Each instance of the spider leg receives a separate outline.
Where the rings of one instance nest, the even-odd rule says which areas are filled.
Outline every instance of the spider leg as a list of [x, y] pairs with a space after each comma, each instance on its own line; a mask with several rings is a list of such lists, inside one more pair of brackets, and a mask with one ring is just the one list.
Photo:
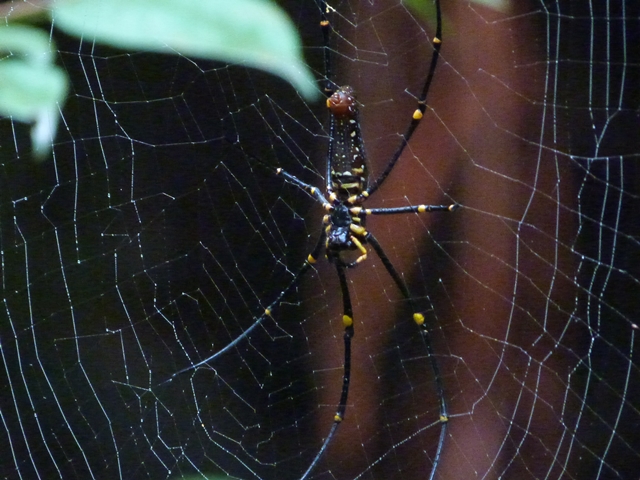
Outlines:
[[307, 183], [303, 182], [293, 175], [290, 174], [281, 168], [276, 169], [277, 174], [283, 176], [287, 182], [292, 184], [303, 190], [307, 191], [317, 200], [325, 206], [325, 209], [329, 209], [331, 205], [322, 194], [319, 189]]
[[[330, 10], [325, 0], [317, 0], [317, 4], [321, 13], [321, 20], [320, 25], [323, 36], [323, 44], [327, 47], [329, 44], [329, 38], [331, 30], [331, 25], [327, 17], [327, 14]], [[334, 83], [330, 80], [332, 76], [331, 53], [329, 48], [324, 48], [324, 67], [325, 75], [324, 73], [325, 81], [324, 92], [327, 97], [331, 96], [336, 88]]]
[[[351, 234], [350, 238], [353, 243], [360, 252], [360, 256], [354, 261], [346, 265], [349, 268], [355, 266], [360, 263], [367, 259], [367, 250], [359, 239], [355, 236]], [[358, 227], [352, 224], [350, 229], [355, 233], [366, 232], [363, 227]]]
[[392, 214], [415, 213], [421, 213], [439, 211], [447, 211], [452, 212], [458, 209], [461, 206], [457, 204], [452, 204], [448, 205], [420, 205], [389, 208], [379, 208], [367, 209], [360, 207], [354, 207], [350, 208], [350, 212], [355, 215], [383, 215]]
[[314, 248], [298, 271], [291, 280], [284, 290], [281, 291], [276, 298], [264, 311], [260, 316], [256, 318], [253, 324], [232, 341], [221, 349], [210, 356], [199, 362], [176, 372], [159, 385], [171, 382], [174, 378], [188, 371], [196, 369], [214, 360], [234, 347], [243, 340], [257, 327], [267, 318], [271, 316], [273, 311], [280, 303], [296, 286], [305, 273], [316, 263], [321, 249], [324, 245], [326, 233], [323, 228]]
[[361, 200], [367, 197], [378, 189], [391, 172], [399, 159], [415, 131], [423, 116], [426, 109], [426, 102], [428, 93], [433, 80], [440, 53], [440, 49], [442, 44], [442, 29], [440, 1], [436, 0], [436, 32], [435, 36], [432, 40], [433, 52], [427, 77], [423, 86], [422, 91], [418, 99], [418, 105], [412, 116], [412, 119], [398, 147], [384, 170], [377, 179], [375, 179], [363, 193], [359, 195]]
[[340, 285], [343, 301], [343, 323], [345, 328], [344, 333], [344, 365], [342, 390], [337, 409], [332, 426], [320, 449], [303, 475], [300, 480], [305, 480], [310, 473], [317, 464], [331, 441], [338, 427], [344, 418], [345, 414], [348, 396], [351, 372], [351, 340], [354, 334], [353, 321], [353, 311], [345, 273], [346, 266], [337, 261], [335, 263]]
[[337, 411], [334, 417], [334, 423], [340, 423], [344, 418], [349, 388], [351, 368], [351, 340], [354, 334], [353, 321], [353, 314], [350, 296], [346, 279], [345, 271], [345, 267], [339, 263], [335, 263], [340, 285], [343, 301], [343, 324], [345, 328], [344, 333], [344, 354], [345, 352], [344, 364], [343, 385], [340, 399]]
[[298, 179], [298, 178], [290, 174], [281, 168], [275, 168], [257, 157], [245, 152], [234, 142], [228, 139], [224, 139], [234, 147], [241, 151], [246, 157], [256, 164], [274, 174], [283, 176], [286, 182], [294, 185], [303, 190], [307, 191], [327, 209], [330, 209], [330, 204], [322, 194], [319, 189]]
[[[353, 261], [349, 262], [345, 262], [338, 254], [332, 255], [331, 261], [338, 264], [342, 267], [347, 269], [355, 267], [367, 259], [368, 254], [366, 248], [363, 244], [362, 241], [355, 236], [351, 234], [350, 239], [355, 246], [360, 252], [360, 256]], [[366, 230], [363, 229], [363, 232], [366, 233]]]
[[449, 418], [446, 405], [443, 384], [439, 366], [434, 355], [429, 333], [425, 321], [424, 316], [418, 312], [415, 302], [411, 296], [407, 286], [385, 253], [377, 239], [368, 231], [366, 239], [378, 256], [404, 297], [408, 301], [413, 312], [413, 318], [420, 329], [434, 375], [439, 405], [439, 421], [441, 425], [440, 435], [437, 450], [434, 458], [430, 479], [434, 478], [441, 454], [444, 443], [446, 433], [446, 429]]

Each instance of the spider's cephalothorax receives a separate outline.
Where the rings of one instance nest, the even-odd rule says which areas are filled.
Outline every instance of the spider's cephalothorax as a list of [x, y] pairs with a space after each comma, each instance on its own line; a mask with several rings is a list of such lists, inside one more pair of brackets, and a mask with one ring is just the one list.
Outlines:
[[[325, 246], [329, 260], [338, 262], [345, 266], [351, 267], [366, 259], [366, 250], [363, 245], [366, 241], [367, 232], [364, 228], [364, 217], [360, 216], [353, 208], [359, 206], [363, 199], [362, 195], [367, 186], [367, 167], [360, 127], [357, 104], [352, 86], [345, 86], [336, 90], [326, 101], [332, 116], [332, 132], [329, 150], [328, 174], [329, 180], [327, 191], [329, 202], [326, 206], [329, 213], [325, 218], [326, 241]], [[340, 252], [360, 250], [360, 255], [354, 262], [345, 262], [340, 256]]]

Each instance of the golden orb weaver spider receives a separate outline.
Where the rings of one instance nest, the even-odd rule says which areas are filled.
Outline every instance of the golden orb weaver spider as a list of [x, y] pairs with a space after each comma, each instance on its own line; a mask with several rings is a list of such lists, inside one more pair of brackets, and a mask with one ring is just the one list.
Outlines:
[[[376, 191], [392, 171], [420, 122], [426, 109], [426, 100], [432, 83], [442, 44], [442, 21], [439, 0], [435, 0], [436, 12], [436, 34], [433, 40], [433, 53], [425, 81], [410, 123], [399, 145], [382, 173], [373, 183], [369, 184], [366, 156], [360, 128], [357, 103], [353, 88], [346, 86], [337, 87], [330, 79], [330, 56], [328, 47], [331, 25], [327, 18], [330, 9], [324, 1], [318, 1], [322, 14], [321, 23], [325, 46], [325, 64], [327, 107], [330, 112], [329, 151], [327, 156], [325, 181], [327, 198], [315, 187], [305, 183], [281, 169], [276, 170], [288, 182], [308, 192], [323, 206], [327, 213], [323, 219], [323, 228], [316, 245], [304, 264], [287, 289], [282, 292], [281, 297], [297, 284], [300, 277], [317, 261], [320, 251], [324, 248], [327, 260], [335, 265], [339, 281], [343, 304], [344, 346], [344, 365], [342, 390], [332, 426], [321, 448], [301, 478], [307, 478], [324, 453], [345, 415], [351, 375], [351, 340], [354, 334], [352, 305], [345, 270], [356, 266], [368, 258], [365, 245], [371, 246], [413, 311], [413, 319], [420, 329], [434, 375], [439, 406], [440, 435], [437, 450], [432, 466], [430, 478], [434, 477], [442, 453], [448, 416], [439, 366], [434, 355], [424, 316], [418, 310], [406, 284], [385, 253], [375, 236], [365, 228], [365, 220], [368, 215], [386, 215], [440, 211], [454, 211], [459, 205], [421, 205], [391, 208], [363, 208], [362, 205], [372, 193]], [[346, 263], [341, 256], [341, 252], [356, 251], [360, 254], [355, 260]], [[272, 314], [270, 306], [265, 315]]]
[[[317, 261], [323, 248], [329, 262], [335, 265], [343, 301], [344, 357], [342, 389], [331, 428], [322, 445], [301, 478], [306, 479], [318, 463], [345, 417], [351, 374], [351, 341], [354, 335], [353, 311], [347, 280], [346, 270], [362, 264], [368, 257], [367, 245], [373, 249], [412, 310], [414, 321], [419, 328], [433, 372], [439, 407], [440, 434], [436, 453], [433, 459], [430, 478], [434, 478], [442, 451], [448, 419], [444, 390], [438, 364], [434, 355], [424, 316], [419, 312], [406, 284], [385, 253], [377, 238], [364, 227], [368, 215], [387, 215], [441, 211], [453, 212], [458, 204], [440, 205], [420, 205], [389, 208], [364, 208], [363, 204], [382, 184], [392, 171], [420, 122], [426, 109], [426, 101], [437, 65], [442, 41], [441, 12], [439, 0], [435, 0], [436, 18], [436, 34], [432, 41], [433, 52], [425, 80], [409, 125], [395, 151], [382, 172], [373, 182], [369, 182], [367, 160], [360, 128], [358, 106], [353, 87], [335, 85], [330, 78], [331, 61], [328, 47], [331, 25], [327, 17], [331, 9], [324, 0], [315, 0], [321, 12], [320, 25], [324, 40], [324, 56], [326, 105], [330, 113], [329, 147], [327, 156], [325, 180], [325, 195], [317, 188], [304, 182], [281, 168], [274, 168], [255, 158], [251, 158], [302, 191], [308, 192], [325, 210], [322, 228], [314, 248], [288, 284], [246, 330], [213, 355], [172, 375], [168, 381], [180, 374], [206, 364], [234, 348], [269, 317], [279, 305], [298, 285], [301, 279]], [[355, 251], [355, 260], [345, 261], [341, 254]]]
[[[429, 478], [434, 478], [444, 443], [448, 416], [443, 386], [438, 364], [434, 355], [424, 316], [418, 310], [404, 281], [387, 256], [375, 236], [365, 228], [366, 216], [441, 211], [454, 211], [459, 205], [423, 205], [389, 208], [366, 209], [361, 206], [372, 193], [376, 191], [392, 171], [424, 115], [426, 108], [426, 99], [435, 73], [442, 41], [441, 12], [439, 0], [435, 0], [436, 16], [436, 34], [432, 41], [433, 53], [427, 76], [410, 123], [399, 145], [379, 177], [369, 184], [366, 155], [360, 129], [357, 103], [353, 89], [349, 86], [337, 86], [328, 77], [331, 70], [329, 49], [325, 47], [325, 63], [327, 106], [330, 112], [330, 141], [326, 164], [325, 187], [328, 199], [316, 188], [303, 182], [281, 169], [276, 170], [287, 181], [308, 192], [319, 201], [327, 212], [323, 219], [323, 229], [312, 252], [283, 295], [296, 284], [299, 278], [317, 261], [320, 251], [324, 247], [328, 261], [336, 266], [343, 301], [344, 355], [343, 386], [332, 426], [321, 448], [301, 478], [306, 479], [319, 461], [345, 416], [351, 373], [351, 340], [354, 335], [353, 312], [345, 270], [357, 266], [367, 258], [366, 244], [372, 247], [403, 296], [409, 303], [413, 313], [413, 319], [420, 329], [434, 375], [439, 405], [439, 421], [441, 426], [438, 445]], [[325, 1], [318, 0], [322, 14], [321, 23], [325, 46], [329, 44], [330, 23], [326, 17], [330, 10]], [[341, 252], [356, 251], [360, 254], [355, 260], [346, 263], [341, 256]]]

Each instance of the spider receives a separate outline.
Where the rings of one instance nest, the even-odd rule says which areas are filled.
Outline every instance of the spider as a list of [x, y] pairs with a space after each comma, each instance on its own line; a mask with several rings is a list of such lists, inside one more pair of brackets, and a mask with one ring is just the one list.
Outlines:
[[[393, 169], [421, 120], [426, 109], [426, 100], [434, 75], [441, 46], [441, 14], [439, 0], [435, 0], [436, 12], [436, 34], [433, 40], [433, 54], [425, 82], [410, 124], [398, 147], [380, 176], [369, 184], [365, 151], [360, 129], [357, 103], [353, 88], [349, 86], [338, 87], [329, 79], [330, 65], [329, 49], [325, 47], [325, 61], [327, 106], [330, 112], [330, 139], [326, 170], [326, 197], [315, 187], [305, 183], [281, 169], [277, 169], [276, 173], [283, 176], [286, 181], [310, 193], [323, 207], [327, 213], [323, 219], [323, 228], [316, 245], [304, 264], [287, 289], [281, 293], [281, 298], [295, 286], [302, 275], [317, 261], [320, 251], [324, 248], [328, 261], [335, 265], [339, 280], [343, 303], [344, 349], [344, 367], [342, 391], [331, 429], [321, 448], [301, 479], [307, 478], [321, 457], [344, 418], [349, 390], [351, 367], [351, 340], [354, 335], [353, 313], [345, 270], [355, 267], [365, 261], [368, 255], [366, 245], [370, 245], [413, 310], [413, 319], [421, 331], [434, 374], [439, 402], [440, 439], [432, 467], [431, 478], [435, 475], [443, 445], [448, 417], [443, 387], [438, 365], [433, 353], [424, 316], [417, 309], [406, 284], [389, 259], [374, 235], [365, 228], [366, 216], [441, 211], [454, 211], [459, 205], [423, 205], [392, 208], [363, 208], [362, 204], [377, 190]], [[329, 11], [325, 2], [320, 0], [321, 24], [326, 47], [331, 27], [326, 15]], [[355, 251], [360, 255], [354, 260], [345, 262], [341, 253]], [[266, 310], [265, 315], [271, 315], [271, 307]]]
[[[357, 102], [353, 88], [349, 86], [339, 87], [330, 80], [330, 57], [328, 45], [331, 27], [326, 15], [331, 9], [324, 0], [316, 0], [322, 16], [320, 24], [324, 40], [324, 56], [326, 84], [324, 90], [327, 97], [326, 104], [330, 113], [330, 139], [326, 167], [325, 195], [317, 188], [300, 180], [295, 176], [280, 168], [267, 167], [287, 182], [307, 192], [319, 202], [326, 211], [321, 232], [314, 248], [288, 285], [254, 322], [249, 328], [216, 353], [196, 364], [176, 373], [172, 377], [210, 362], [234, 347], [260, 325], [298, 284], [303, 275], [316, 263], [323, 248], [329, 262], [336, 266], [343, 303], [344, 347], [344, 364], [342, 389], [332, 426], [320, 449], [301, 478], [306, 479], [320, 459], [345, 417], [351, 373], [351, 341], [354, 335], [353, 311], [345, 271], [361, 264], [368, 258], [367, 246], [371, 247], [412, 309], [414, 321], [420, 329], [434, 376], [439, 405], [439, 420], [441, 427], [437, 451], [433, 461], [430, 479], [434, 477], [443, 446], [448, 418], [443, 386], [438, 364], [433, 352], [424, 316], [418, 310], [406, 284], [387, 256], [376, 237], [364, 227], [368, 215], [388, 215], [442, 211], [454, 211], [459, 205], [424, 205], [367, 209], [362, 206], [391, 173], [426, 111], [426, 100], [438, 61], [442, 38], [440, 1], [435, 0], [436, 18], [436, 34], [433, 40], [433, 53], [425, 82], [410, 123], [397, 149], [378, 178], [369, 183], [366, 156], [361, 135]], [[342, 256], [354, 252], [356, 256], [355, 260], [347, 261]]]

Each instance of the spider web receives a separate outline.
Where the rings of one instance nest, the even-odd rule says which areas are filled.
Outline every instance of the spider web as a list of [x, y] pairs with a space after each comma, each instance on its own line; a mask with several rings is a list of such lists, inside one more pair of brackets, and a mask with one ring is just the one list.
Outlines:
[[[260, 326], [216, 361], [200, 363], [241, 335], [292, 280], [321, 232], [322, 209], [308, 194], [274, 176], [258, 162], [282, 168], [306, 182], [323, 188], [328, 131], [323, 103], [306, 103], [289, 85], [254, 70], [186, 58], [122, 52], [56, 35], [60, 61], [71, 77], [72, 88], [50, 162], [31, 163], [27, 127], [7, 120], [1, 122], [0, 251], [3, 305], [0, 324], [3, 394], [0, 399], [2, 478], [174, 478], [226, 474], [236, 478], [299, 479], [317, 453], [331, 425], [341, 389], [343, 353], [340, 289], [333, 267], [320, 261]], [[460, 203], [458, 212], [373, 218], [367, 223], [425, 311], [451, 417], [436, 478], [631, 478], [640, 463], [637, 347], [638, 277], [638, 136], [639, 12], [623, 2], [543, 2], [531, 0], [502, 13], [466, 1], [444, 2], [444, 43], [425, 118], [395, 170], [366, 206], [388, 207], [422, 203]], [[425, 478], [431, 470], [439, 437], [438, 400], [431, 368], [409, 310], [380, 261], [370, 252], [368, 261], [347, 272], [355, 316], [353, 378], [345, 419], [311, 477], [321, 479]], [[358, 91], [365, 142], [373, 175], [382, 171], [406, 127], [430, 59], [433, 30], [398, 1], [332, 3], [334, 75], [338, 84], [351, 84]], [[285, 6], [303, 35], [306, 58], [319, 79], [324, 75], [319, 14], [312, 2], [290, 1]]]

